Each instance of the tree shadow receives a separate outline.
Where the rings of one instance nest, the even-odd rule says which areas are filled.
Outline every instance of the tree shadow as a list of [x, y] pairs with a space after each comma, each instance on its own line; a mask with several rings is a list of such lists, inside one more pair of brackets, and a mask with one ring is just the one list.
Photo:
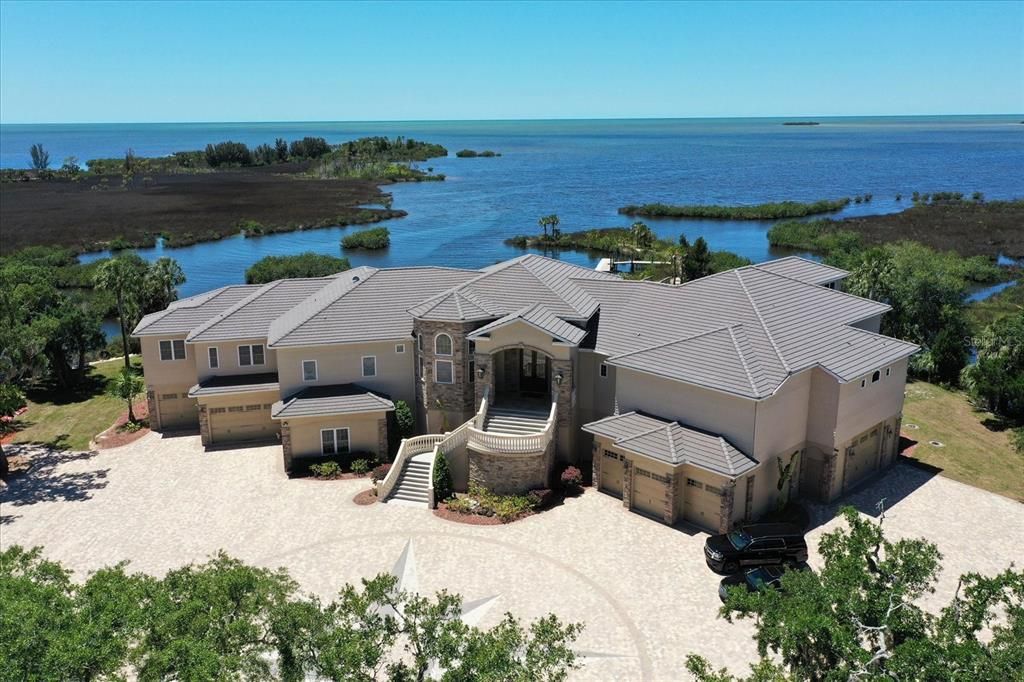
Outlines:
[[[85, 471], [68, 471], [64, 469], [68, 463], [91, 460], [99, 453], [93, 452], [70, 452], [39, 445], [8, 445], [4, 451], [9, 455], [26, 454], [29, 463], [28, 470], [10, 478], [5, 489], [0, 492], [0, 500], [4, 505], [25, 506], [41, 502], [76, 502], [91, 499], [95, 490], [106, 488], [109, 468], [96, 468]], [[10, 523], [11, 519], [5, 519], [2, 523]]]
[[892, 466], [855, 487], [836, 500], [828, 504], [818, 503], [807, 503], [810, 519], [808, 530], [825, 524], [836, 516], [841, 507], [851, 506], [861, 513], [877, 519], [883, 510], [888, 511], [896, 507], [899, 503], [940, 473], [942, 469], [921, 462], [911, 457], [900, 455]]
[[25, 391], [26, 398], [33, 403], [42, 404], [64, 405], [83, 402], [106, 392], [107, 378], [93, 370], [82, 377], [72, 385], [64, 387], [51, 380], [37, 382], [27, 387]]

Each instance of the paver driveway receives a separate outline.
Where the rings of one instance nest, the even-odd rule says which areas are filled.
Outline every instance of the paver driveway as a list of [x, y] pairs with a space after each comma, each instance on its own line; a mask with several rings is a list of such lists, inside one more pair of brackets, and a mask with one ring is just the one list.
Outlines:
[[[476, 527], [441, 521], [426, 510], [385, 505], [355, 506], [350, 500], [367, 482], [286, 480], [277, 446], [203, 453], [197, 436], [166, 438], [152, 433], [127, 447], [94, 454], [43, 454], [32, 474], [16, 479], [0, 496], [0, 544], [44, 545], [47, 553], [83, 574], [119, 560], [130, 560], [132, 568], [158, 574], [221, 549], [246, 561], [269, 567], [285, 566], [305, 589], [330, 598], [342, 584], [391, 570], [409, 541], [413, 549], [416, 584], [422, 593], [448, 588], [471, 600], [496, 597], [479, 622], [490, 626], [506, 609], [528, 620], [550, 612], [587, 624], [576, 648], [588, 655], [578, 679], [682, 679], [685, 654], [700, 651], [715, 663], [743, 673], [756, 656], [748, 623], [728, 624], [718, 618], [717, 581], [702, 561], [703, 533], [669, 528], [623, 510], [619, 501], [592, 490], [550, 512], [506, 526]], [[1018, 529], [1024, 524], [1024, 505], [901, 464], [850, 500], [868, 512], [880, 497], [887, 498], [886, 526], [892, 535], [924, 536], [937, 543], [946, 557], [946, 569], [933, 601], [939, 605], [952, 596], [958, 574], [967, 570], [996, 573], [1012, 560], [998, 525]], [[810, 532], [809, 545], [836, 522], [832, 521]], [[831, 510], [819, 509], [820, 519], [830, 518]]]

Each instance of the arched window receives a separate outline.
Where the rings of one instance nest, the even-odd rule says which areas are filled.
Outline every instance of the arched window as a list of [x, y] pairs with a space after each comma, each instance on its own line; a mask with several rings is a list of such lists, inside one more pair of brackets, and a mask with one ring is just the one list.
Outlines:
[[871, 381], [874, 383], [879, 381], [881, 376], [880, 371], [875, 371], [872, 375]]
[[447, 334], [442, 333], [437, 335], [435, 338], [435, 354], [438, 355], [451, 356], [453, 346], [451, 337]]

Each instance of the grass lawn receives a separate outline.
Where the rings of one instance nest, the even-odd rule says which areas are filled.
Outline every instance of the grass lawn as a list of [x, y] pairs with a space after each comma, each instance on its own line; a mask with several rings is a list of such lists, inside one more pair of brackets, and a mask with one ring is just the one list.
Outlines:
[[[926, 382], [916, 381], [907, 384], [907, 394], [903, 415], [903, 434], [919, 442], [911, 456], [922, 462], [940, 468], [944, 476], [1024, 502], [1024, 456], [1016, 453], [1010, 444], [1008, 430], [1000, 430], [1000, 420], [987, 412], [975, 410], [962, 392], [948, 390]], [[935, 447], [928, 443], [933, 440], [943, 443], [945, 447]], [[916, 424], [920, 429], [912, 430], [907, 428], [907, 424]]]
[[[97, 364], [90, 369], [80, 386], [69, 389], [60, 389], [47, 385], [36, 386], [26, 391], [28, 408], [17, 420], [18, 432], [13, 439], [14, 443], [42, 443], [62, 449], [85, 450], [93, 437], [112, 425], [126, 407], [124, 402], [111, 396], [106, 393], [108, 381], [123, 367], [123, 360], [117, 359]], [[134, 367], [141, 367], [141, 360], [134, 357], [133, 362]]]

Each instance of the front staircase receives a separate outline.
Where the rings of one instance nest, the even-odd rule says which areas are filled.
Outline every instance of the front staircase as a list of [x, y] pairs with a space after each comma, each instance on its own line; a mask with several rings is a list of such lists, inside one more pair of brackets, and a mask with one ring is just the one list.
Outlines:
[[537, 411], [493, 406], [488, 411], [484, 423], [484, 431], [496, 434], [518, 435], [537, 434], [542, 433], [545, 429], [549, 415], [547, 411]]
[[434, 454], [432, 451], [415, 455], [407, 459], [387, 499], [388, 503], [408, 504], [422, 507], [429, 504], [430, 472]]

